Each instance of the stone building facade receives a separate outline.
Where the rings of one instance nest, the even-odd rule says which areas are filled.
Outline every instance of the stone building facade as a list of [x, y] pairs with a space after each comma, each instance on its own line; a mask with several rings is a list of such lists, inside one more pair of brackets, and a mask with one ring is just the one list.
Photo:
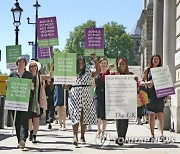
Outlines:
[[179, 133], [180, 131], [180, 0], [144, 0], [144, 8], [142, 12], [141, 16], [139, 20], [139, 25], [142, 29], [141, 38], [142, 41], [140, 51], [142, 56], [141, 60], [141, 64], [144, 68], [148, 63], [148, 61], [152, 55], [152, 54], [157, 53], [161, 56], [163, 62], [163, 66], [168, 65], [170, 70], [171, 75], [175, 88], [175, 94], [171, 96], [171, 101], [169, 101], [165, 104], [164, 113], [165, 125], [165, 129], [173, 129]]
[[138, 22], [138, 25], [141, 29], [141, 40], [140, 49], [139, 51], [141, 56], [140, 60], [141, 62], [141, 66], [143, 70], [147, 65], [149, 61], [148, 61], [152, 54], [152, 36], [153, 20], [153, 4], [152, 0], [147, 0], [149, 1], [144, 1], [144, 8], [141, 14], [140, 18]]
[[174, 62], [175, 70], [176, 71], [175, 74], [176, 74], [175, 79], [175, 90], [176, 94], [171, 97], [171, 115], [172, 113], [171, 120], [171, 127], [176, 130], [175, 131], [180, 133], [180, 0], [174, 0], [175, 5], [172, 6], [176, 8], [175, 10], [176, 10], [175, 22], [176, 24], [175, 43], [176, 43], [175, 48], [175, 64]]
[[136, 24], [130, 33], [131, 36], [134, 42], [135, 46], [134, 45], [134, 50], [133, 51], [136, 56], [135, 57], [134, 62], [135, 64], [133, 65], [138, 66], [140, 66], [141, 65], [140, 60], [141, 55], [139, 51], [139, 49], [141, 42], [141, 29], [138, 25], [137, 22]]

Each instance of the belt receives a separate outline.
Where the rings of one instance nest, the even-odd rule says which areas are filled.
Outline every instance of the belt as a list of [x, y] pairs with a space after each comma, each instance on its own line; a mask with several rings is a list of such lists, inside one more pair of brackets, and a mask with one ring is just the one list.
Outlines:
[[74, 87], [87, 87], [91, 85], [73, 85], [75, 86], [71, 86]]

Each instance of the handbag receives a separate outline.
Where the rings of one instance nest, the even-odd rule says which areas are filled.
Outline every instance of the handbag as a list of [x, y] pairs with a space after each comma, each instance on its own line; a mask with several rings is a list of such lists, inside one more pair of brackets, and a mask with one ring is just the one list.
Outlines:
[[140, 88], [138, 89], [137, 100], [137, 107], [140, 107], [148, 104], [149, 102], [148, 98], [148, 94], [143, 90]]

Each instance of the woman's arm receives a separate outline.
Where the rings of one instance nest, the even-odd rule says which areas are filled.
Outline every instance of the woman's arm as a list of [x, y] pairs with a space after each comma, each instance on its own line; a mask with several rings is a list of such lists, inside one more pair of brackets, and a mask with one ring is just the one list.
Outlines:
[[96, 88], [96, 82], [95, 81], [97, 77], [98, 76], [94, 77], [93, 76], [92, 83], [93, 88]]
[[99, 74], [101, 69], [100, 68], [99, 62], [96, 56], [96, 54], [91, 54], [90, 56], [92, 60], [93, 58], [94, 64], [95, 62], [95, 67], [96, 71], [94, 72], [92, 72], [92, 76], [94, 77], [98, 75]]
[[142, 80], [140, 84], [140, 86], [148, 86], [150, 89], [153, 85], [152, 79], [151, 81], [147, 81], [147, 76], [150, 68], [146, 68], [148, 69], [145, 69], [144, 74], [143, 72]]

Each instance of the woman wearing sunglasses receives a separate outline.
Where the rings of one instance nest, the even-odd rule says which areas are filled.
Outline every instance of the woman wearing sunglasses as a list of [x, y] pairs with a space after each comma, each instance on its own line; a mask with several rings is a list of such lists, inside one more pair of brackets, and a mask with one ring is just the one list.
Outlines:
[[[40, 75], [39, 72], [41, 68], [41, 64], [38, 62], [34, 60], [32, 60], [27, 64], [26, 69], [26, 70], [32, 73], [33, 77], [33, 83], [34, 87], [33, 94], [33, 99], [32, 103], [31, 112], [29, 119], [29, 129], [30, 133], [29, 140], [33, 142], [31, 143], [37, 143], [36, 138], [37, 133], [39, 128], [39, 121], [40, 117], [43, 113], [43, 109], [47, 110], [47, 101], [45, 93], [45, 89], [44, 84], [45, 80], [51, 79], [52, 75], [52, 71], [53, 65], [51, 65], [50, 70], [50, 75]], [[42, 93], [44, 93], [43, 98], [40, 97], [43, 97], [39, 95]]]

